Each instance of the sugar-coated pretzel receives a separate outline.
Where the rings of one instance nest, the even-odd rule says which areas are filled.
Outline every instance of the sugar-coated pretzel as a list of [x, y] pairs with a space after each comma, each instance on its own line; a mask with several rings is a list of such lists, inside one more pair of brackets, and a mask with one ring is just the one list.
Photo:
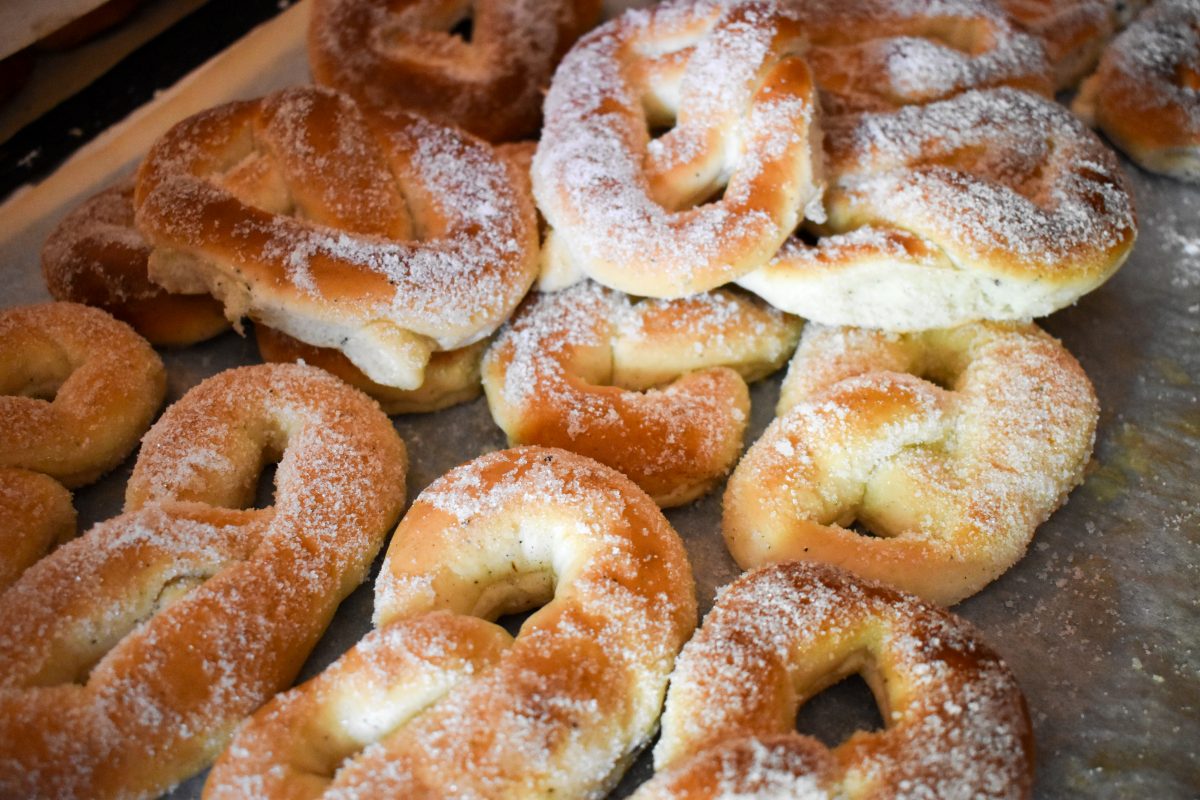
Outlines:
[[138, 225], [155, 247], [150, 259], [150, 278], [173, 291], [210, 293], [222, 300], [231, 319], [246, 315], [312, 345], [337, 348], [374, 382], [402, 389], [418, 388], [432, 351], [458, 349], [486, 337], [506, 319], [530, 286], [537, 270], [537, 222], [532, 203], [509, 166], [487, 143], [406, 112], [368, 117], [347, 98], [324, 88], [288, 88], [258, 101], [231, 103], [180, 122], [155, 144], [140, 169], [135, 197]]
[[[532, 170], [534, 193], [557, 242], [554, 250], [599, 283], [642, 296], [675, 297], [712, 289], [767, 262], [808, 210], [819, 217], [820, 134], [817, 126], [815, 89], [805, 60], [803, 31], [794, 15], [767, 1], [672, 0], [645, 11], [630, 11], [583, 37], [557, 70], [545, 106], [546, 118]], [[671, 130], [652, 140], [650, 129], [674, 124]]]
[[[654, 732], [673, 659], [697, 623], [691, 572], [681, 540], [648, 496], [620, 474], [585, 457], [555, 449], [530, 447], [487, 454], [443, 476], [421, 494], [398, 527], [376, 586], [375, 631], [319, 677], [273, 700], [251, 719], [214, 767], [205, 790], [205, 800], [246, 797], [452, 797], [474, 800], [504, 797], [599, 797], [612, 786]], [[487, 620], [539, 606], [514, 639]]]
[[[243, 718], [291, 682], [343, 598], [361, 582], [403, 503], [406, 453], [390, 422], [368, 398], [318, 369], [294, 365], [267, 365], [226, 371], [198, 385], [170, 408], [146, 437], [126, 493], [125, 513], [98, 525], [30, 568], [0, 599], [0, 797], [89, 798], [154, 796], [202, 768], [217, 754]], [[264, 458], [279, 457], [274, 504], [267, 509], [250, 509]]]
[[482, 377], [491, 413], [513, 444], [535, 444], [560, 447], [592, 457], [626, 474], [662, 506], [682, 505], [709, 491], [737, 461], [750, 408], [746, 380], [756, 380], [778, 369], [794, 348], [800, 329], [799, 321], [746, 296], [722, 290], [681, 299], [632, 302], [622, 294], [588, 282], [557, 293], [531, 295], [485, 357]]
[[470, 401], [482, 392], [480, 363], [490, 340], [484, 340], [456, 350], [434, 352], [425, 368], [423, 382], [419, 388], [408, 390], [381, 385], [369, 379], [340, 352], [334, 349], [313, 347], [264, 325], [255, 325], [255, 336], [260, 355], [267, 362], [302, 362], [324, 369], [374, 398], [388, 415], [432, 412]]
[[1042, 42], [1054, 73], [1054, 89], [1060, 90], [1072, 87], [1091, 70], [1122, 21], [1119, 6], [1131, 5], [1117, 0], [996, 0], [1018, 26], [1038, 38]]
[[133, 180], [129, 179], [93, 195], [65, 217], [48, 238], [42, 252], [42, 268], [49, 292], [56, 299], [98, 306], [132, 327], [153, 344], [167, 346], [189, 345], [215, 336], [229, 328], [220, 303], [210, 296], [170, 294], [149, 280], [146, 267], [151, 248], [134, 225]]
[[[601, 0], [320, 0], [313, 4], [308, 37], [309, 60], [316, 80], [346, 92], [365, 105], [382, 109], [407, 108], [447, 121], [491, 141], [505, 141], [536, 134], [540, 122], [543, 95], [557, 64], [576, 39], [599, 20]], [[464, 23], [470, 24], [469, 38], [461, 37], [456, 30]]]
[[53, 303], [0, 310], [0, 578], [0, 591], [12, 583], [23, 570], [75, 534], [75, 514], [68, 489], [91, 483], [128, 456], [150, 424], [165, 396], [166, 382], [162, 361], [148, 343], [127, 326], [100, 310], [71, 303]]
[[830, 120], [826, 126], [829, 186], [826, 196], [828, 222], [816, 247], [797, 237], [790, 240], [768, 266], [737, 281], [785, 311], [828, 324], [845, 324], [904, 331], [946, 327], [981, 319], [1014, 320], [1049, 314], [1102, 284], [1125, 261], [1136, 236], [1136, 214], [1117, 157], [1063, 107], [1030, 93], [1003, 88], [962, 94], [948, 100], [887, 113], [851, 115]]
[[[745, 568], [768, 562], [796, 559], [828, 562], [947, 606], [975, 593], [1021, 559], [1035, 531], [1080, 480], [1091, 452], [1098, 415], [1096, 395], [1079, 365], [1060, 343], [1031, 324], [977, 323], [956, 328], [903, 335], [808, 325], [781, 391], [780, 414], [748, 452], [731, 476], [725, 496], [723, 532], [733, 557]], [[848, 527], [857, 519], [878, 536], [861, 535]]]
[[[768, 566], [742, 576], [722, 593], [697, 635], [685, 646], [673, 672], [655, 757], [656, 775], [634, 795], [635, 800], [775, 800], [779, 798], [822, 800], [901, 800], [905, 798], [972, 798], [976, 800], [1019, 800], [1032, 794], [1035, 742], [1025, 700], [1009, 668], [966, 621], [914, 597], [828, 566], [792, 562]], [[797, 709], [820, 691], [854, 673], [861, 673], [873, 691], [885, 728], [856, 733], [834, 749], [794, 730]]]
[[823, 113], [829, 117], [851, 112], [887, 110], [944, 99], [966, 90], [1008, 86], [1051, 95], [1050, 66], [1040, 41], [1017, 28], [992, 0], [940, 0], [936, 2], [894, 2], [890, 0], [784, 0], [800, 17], [811, 45], [806, 55], [818, 85]]
[[1072, 107], [1074, 111], [1099, 129], [1133, 160], [1148, 170], [1191, 182], [1200, 182], [1200, 3], [1196, 0], [1157, 0], [1108, 46], [1095, 73], [1084, 82]]

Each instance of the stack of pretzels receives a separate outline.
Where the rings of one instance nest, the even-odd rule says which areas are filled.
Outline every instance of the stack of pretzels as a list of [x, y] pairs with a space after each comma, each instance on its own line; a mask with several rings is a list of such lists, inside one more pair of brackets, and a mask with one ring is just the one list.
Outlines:
[[[1068, 306], [1112, 277], [1135, 245], [1137, 218], [1118, 157], [1052, 94], [1086, 79], [1075, 108], [1141, 164], [1196, 180], [1200, 12], [1198, 0], [1161, 0], [1104, 50], [1126, 19], [1111, 2], [1012, 0], [669, 0], [599, 24], [597, 0], [312, 0], [308, 47], [316, 83], [210, 109], [180, 122], [152, 146], [134, 176], [74, 210], [45, 244], [42, 268], [55, 303], [0, 314], [0, 506], [11, 518], [0, 595], [0, 796], [152, 797], [214, 762], [204, 797], [602, 797], [663, 725], [652, 778], [637, 798], [1029, 797], [1034, 760], [1029, 715], [1010, 669], [948, 606], [983, 590], [1023, 556], [1037, 529], [1082, 479], [1096, 432], [1099, 402], [1085, 373], [1065, 347], [1029, 320]], [[480, 395], [515, 449], [484, 455], [433, 482], [398, 523], [375, 587], [375, 629], [317, 678], [288, 690], [341, 599], [362, 580], [404, 505], [406, 450], [384, 414], [434, 412]], [[687, 548], [659, 509], [691, 503], [726, 479], [721, 534], [743, 574], [720, 598], [701, 629]], [[163, 365], [150, 346], [188, 347], [250, 320], [264, 364], [222, 372], [190, 390], [150, 427], [165, 392]], [[869, 681], [886, 725], [831, 749], [793, 730], [797, 707], [828, 685], [857, 672]], [[146, 429], [120, 514], [77, 537], [69, 493], [127, 458]], [[743, 456], [752, 384], [790, 361], [774, 420]], [[1128, 129], [1129, 102], [1168, 110], [1144, 140]], [[258, 473], [278, 461], [273, 504], [253, 509]], [[1172, 101], [1129, 89], [1151, 73]], [[495, 621], [534, 609], [515, 638]]]

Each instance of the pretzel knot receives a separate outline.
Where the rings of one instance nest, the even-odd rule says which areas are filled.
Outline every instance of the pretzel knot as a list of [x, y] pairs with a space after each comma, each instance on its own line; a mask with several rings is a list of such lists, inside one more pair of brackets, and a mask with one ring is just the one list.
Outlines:
[[[315, 79], [350, 94], [362, 103], [381, 109], [408, 108], [442, 118], [488, 140], [501, 141], [535, 135], [540, 123], [543, 92], [560, 58], [577, 38], [598, 20], [601, 3], [597, 0], [390, 0], [322, 0], [313, 4], [308, 41], [309, 57]], [[460, 37], [457, 30], [465, 23], [470, 24], [468, 35]]]
[[588, 282], [557, 293], [533, 295], [504, 329], [484, 360], [483, 379], [491, 413], [513, 444], [535, 444], [560, 447], [592, 457], [623, 472], [662, 506], [683, 505], [708, 491], [736, 462], [751, 409], [746, 383], [776, 371], [792, 351], [799, 336], [800, 322], [744, 295], [720, 290], [683, 299], [630, 302], [627, 296]]
[[150, 258], [150, 278], [175, 292], [209, 292], [222, 300], [231, 319], [248, 315], [309, 344], [339, 349], [374, 382], [403, 389], [420, 387], [431, 351], [460, 348], [487, 336], [505, 320], [530, 286], [537, 268], [537, 220], [530, 199], [518, 191], [518, 179], [488, 145], [405, 112], [367, 117], [348, 99], [329, 90], [297, 87], [254, 101], [229, 104], [186, 119], [157, 142], [140, 170], [135, 198], [138, 225], [155, 248]]
[[800, 15], [811, 46], [806, 56], [819, 84], [822, 113], [829, 117], [853, 112], [895, 110], [899, 107], [945, 99], [966, 90], [1005, 86], [1020, 88], [1048, 96], [1053, 93], [1045, 50], [1036, 38], [1020, 30], [990, 0], [941, 0], [936, 3], [897, 3], [890, 0], [789, 0], [789, 4]]
[[[630, 12], [585, 36], [561, 63], [547, 98], [545, 123], [533, 166], [534, 193], [557, 241], [551, 250], [600, 283], [637, 295], [672, 298], [714, 288], [765, 263], [799, 222], [807, 205], [818, 197], [816, 169], [820, 138], [816, 123], [814, 86], [803, 56], [803, 30], [794, 17], [769, 2], [669, 2], [645, 12]], [[651, 130], [674, 126], [653, 140]]]
[[[219, 751], [242, 718], [292, 681], [340, 602], [362, 579], [403, 503], [405, 448], [386, 418], [370, 400], [313, 367], [271, 365], [230, 370], [200, 384], [167, 411], [147, 436], [126, 492], [125, 513], [99, 525], [32, 567], [0, 599], [0, 769], [0, 797], [152, 797], [200, 769]], [[279, 457], [274, 504], [268, 508], [242, 510], [252, 501], [264, 458]]]
[[[1015, 800], [1031, 796], [1035, 745], [1025, 700], [1009, 668], [965, 621], [915, 598], [827, 566], [793, 562], [765, 567], [743, 576], [726, 589], [676, 663], [663, 717], [662, 735], [654, 753], [657, 775], [634, 795], [635, 800], [715, 800], [719, 798], [979, 798]], [[833, 750], [794, 730], [797, 708], [828, 686], [859, 672], [873, 691], [885, 728], [855, 734]]]
[[6, 309], [0, 313], [0, 591], [55, 544], [64, 542], [75, 535], [75, 514], [68, 489], [89, 484], [121, 462], [134, 449], [161, 404], [167, 387], [162, 361], [144, 339], [103, 311], [71, 303], [55, 303]]
[[1126, 259], [1137, 233], [1133, 203], [1116, 157], [1069, 112], [1049, 100], [1010, 88], [961, 94], [949, 100], [882, 113], [840, 117], [829, 122], [826, 131], [830, 178], [827, 235], [814, 247], [795, 237], [768, 266], [737, 281], [780, 308], [823, 323], [912, 330], [951, 326], [980, 319], [1013, 320], [1045, 315], [1072, 302], [1106, 281]]
[[[396, 531], [376, 587], [376, 630], [320, 676], [272, 701], [250, 720], [215, 766], [206, 789], [206, 798], [275, 797], [598, 797], [611, 787], [654, 731], [673, 658], [696, 625], [696, 610], [691, 573], [682, 543], [650, 498], [617, 472], [581, 456], [554, 449], [530, 447], [489, 454], [446, 474], [422, 493]], [[485, 620], [543, 605], [523, 622], [517, 639]]]
[[1095, 73], [1085, 80], [1071, 108], [1090, 124], [1098, 127], [1123, 151], [1144, 168], [1189, 182], [1200, 182], [1200, 4], [1192, 0], [1158, 0], [1108, 46]]
[[[725, 496], [723, 533], [732, 554], [743, 568], [786, 559], [823, 560], [943, 604], [952, 604], [978, 591], [1021, 558], [1036, 529], [1080, 481], [1092, 447], [1099, 409], [1090, 383], [1074, 358], [1055, 340], [1034, 326], [979, 323], [954, 329], [904, 335], [811, 325], [805, 332], [782, 390], [779, 415], [744, 457], [730, 479]], [[856, 519], [877, 535], [864, 537], [849, 528]]]

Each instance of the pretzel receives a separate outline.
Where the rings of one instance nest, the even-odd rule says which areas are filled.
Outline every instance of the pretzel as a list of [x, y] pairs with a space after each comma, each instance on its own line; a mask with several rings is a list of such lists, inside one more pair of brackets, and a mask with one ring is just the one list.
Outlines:
[[1158, 0], [1108, 47], [1095, 73], [1085, 81], [1071, 108], [1086, 121], [1101, 131], [1142, 168], [1189, 182], [1200, 182], [1200, 3], [1195, 0]]
[[[124, 514], [100, 524], [31, 567], [0, 598], [0, 765], [0, 797], [106, 798], [155, 796], [203, 767], [218, 753], [241, 720], [272, 695], [290, 684], [343, 598], [361, 582], [404, 502], [405, 450], [388, 420], [369, 399], [313, 367], [273, 365], [233, 369], [206, 380], [173, 405], [149, 432], [126, 490]], [[264, 459], [279, 457], [273, 506], [248, 509]]]
[[1035, 36], [1042, 42], [1054, 72], [1054, 90], [1064, 90], [1074, 86], [1093, 69], [1102, 52], [1122, 22], [1118, 6], [1131, 4], [1105, 0], [996, 0], [1018, 27]]
[[[678, 297], [711, 289], [766, 263], [806, 213], [819, 216], [819, 130], [816, 123], [815, 90], [803, 57], [804, 33], [794, 16], [765, 1], [672, 0], [645, 11], [630, 11], [584, 37], [560, 64], [546, 101], [544, 128], [532, 166], [534, 195], [557, 241], [555, 247], [583, 273], [608, 286], [641, 296]], [[650, 130], [674, 124], [671, 130], [652, 140]]]
[[949, 100], [889, 113], [838, 117], [826, 126], [830, 184], [826, 199], [829, 218], [816, 247], [797, 237], [790, 240], [767, 267], [736, 281], [783, 310], [827, 324], [847, 324], [904, 331], [946, 327], [982, 319], [1012, 320], [1044, 315], [1069, 304], [1106, 281], [1125, 260], [1136, 238], [1136, 215], [1117, 157], [1063, 108], [1037, 96], [1008, 88], [961, 94]]
[[231, 319], [246, 315], [316, 347], [335, 347], [374, 382], [401, 389], [419, 388], [431, 352], [462, 348], [489, 335], [506, 319], [533, 281], [537, 267], [537, 235], [535, 211], [508, 167], [490, 147], [460, 132], [400, 111], [388, 117], [365, 116], [350, 100], [329, 90], [295, 87], [256, 101], [229, 104], [197, 115], [177, 125], [155, 144], [139, 172], [135, 201], [138, 225], [155, 248], [150, 259], [150, 277], [172, 291], [210, 293], [222, 300]]
[[[448, 473], [423, 491], [398, 527], [376, 585], [375, 623], [378, 627], [323, 674], [270, 702], [250, 720], [213, 768], [204, 795], [207, 800], [246, 797], [599, 797], [612, 787], [655, 730], [671, 664], [697, 621], [691, 572], [681, 540], [649, 498], [624, 476], [585, 457], [554, 449], [531, 447], [488, 454]], [[544, 604], [523, 623], [515, 640], [487, 621]]]
[[811, 46], [806, 56], [819, 88], [823, 115], [831, 116], [868, 111], [883, 111], [945, 99], [966, 90], [1008, 86], [1052, 96], [1051, 69], [1040, 41], [1016, 27], [992, 0], [941, 0], [937, 3], [882, 0], [789, 0], [788, 5], [799, 15]]
[[543, 93], [559, 60], [575, 40], [599, 20], [601, 0], [525, 0], [521, 2], [444, 0], [320, 0], [312, 6], [307, 51], [315, 80], [350, 94], [366, 106], [382, 109], [408, 108], [458, 126], [491, 141], [506, 141], [536, 134], [540, 124]]
[[[1032, 324], [979, 323], [952, 329], [902, 335], [810, 325], [803, 336], [782, 388], [779, 414], [734, 470], [725, 493], [723, 531], [729, 549], [742, 568], [794, 558], [832, 563], [946, 606], [978, 592], [1022, 557], [1036, 529], [1080, 482], [1091, 451], [1098, 417], [1097, 399], [1085, 373], [1061, 344]], [[877, 536], [860, 535], [849, 527], [856, 519]]]
[[127, 326], [100, 310], [66, 302], [9, 308], [0, 312], [0, 554], [0, 591], [49, 550], [75, 536], [75, 513], [67, 489], [90, 484], [126, 458], [148, 427], [166, 392], [163, 362], [146, 342]]
[[[655, 757], [656, 776], [633, 795], [634, 800], [745, 798], [963, 798], [1015, 800], [1032, 796], [1034, 740], [1025, 700], [1010, 669], [968, 622], [918, 599], [828, 566], [793, 562], [765, 567], [742, 576], [722, 593], [697, 635], [685, 646], [673, 673]], [[794, 730], [797, 709], [826, 687], [859, 672], [871, 688], [886, 726], [881, 731], [859, 731], [834, 749]]]
[[129, 325], [154, 345], [185, 346], [210, 338], [229, 328], [220, 304], [210, 296], [170, 294], [150, 281], [147, 274], [147, 262], [151, 249], [134, 225], [133, 180], [129, 179], [96, 194], [66, 216], [49, 236], [42, 251], [42, 267], [48, 290], [55, 299], [98, 306]]
[[432, 412], [470, 401], [481, 393], [480, 362], [490, 340], [484, 340], [460, 349], [433, 353], [425, 370], [423, 383], [418, 389], [406, 390], [380, 385], [370, 380], [341, 353], [335, 349], [313, 347], [264, 325], [255, 325], [255, 336], [260, 355], [267, 362], [304, 362], [329, 372], [374, 398], [387, 415]]
[[589, 282], [555, 294], [532, 294], [484, 358], [483, 381], [491, 413], [512, 444], [537, 444], [561, 447], [596, 459], [625, 473], [663, 507], [684, 504], [707, 492], [731, 469], [741, 451], [750, 405], [746, 380], [756, 380], [778, 369], [794, 348], [799, 335], [800, 322], [741, 295], [722, 291], [681, 299], [631, 303], [626, 296]]

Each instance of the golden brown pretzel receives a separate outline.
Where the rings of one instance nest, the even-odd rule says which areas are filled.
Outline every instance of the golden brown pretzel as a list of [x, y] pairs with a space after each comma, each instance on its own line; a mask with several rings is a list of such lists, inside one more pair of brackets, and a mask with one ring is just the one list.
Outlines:
[[152, 249], [134, 225], [132, 178], [94, 195], [65, 217], [47, 239], [42, 251], [42, 267], [48, 290], [55, 299], [97, 306], [130, 325], [154, 345], [183, 346], [211, 338], [229, 327], [220, 304], [210, 296], [171, 294], [149, 281], [146, 264]]
[[[581, 456], [555, 449], [531, 447], [488, 454], [452, 471], [425, 489], [398, 527], [376, 586], [376, 630], [319, 677], [272, 701], [250, 721], [214, 767], [205, 790], [207, 800], [229, 798], [402, 797], [406, 798], [599, 797], [612, 786], [655, 730], [671, 663], [696, 624], [696, 608], [691, 573], [682, 543], [650, 498], [617, 472]], [[537, 607], [514, 640], [487, 620]]]
[[[634, 795], [635, 800], [773, 800], [777, 798], [889, 800], [900, 798], [960, 798], [1017, 800], [1032, 795], [1034, 739], [1024, 698], [1008, 666], [966, 621], [910, 596], [827, 566], [793, 562], [769, 566], [742, 576], [722, 593], [697, 635], [685, 646], [673, 673], [654, 761], [658, 774]], [[794, 729], [797, 709], [823, 689], [854, 673], [861, 673], [871, 687], [885, 724], [883, 731], [857, 732], [833, 750]]]
[[777, 370], [795, 347], [801, 323], [742, 294], [722, 290], [676, 300], [648, 300], [634, 304], [624, 295], [588, 282], [557, 293], [531, 295], [485, 357], [482, 376], [491, 414], [513, 444], [535, 444], [559, 447], [587, 455], [623, 472], [664, 507], [687, 503], [710, 490], [737, 461], [750, 409], [747, 383]]
[[1072, 107], [1075, 112], [1100, 130], [1133, 160], [1146, 169], [1191, 182], [1200, 182], [1200, 3], [1195, 0], [1158, 0], [1108, 46], [1096, 72], [1084, 82]]
[[150, 259], [150, 278], [173, 291], [210, 293], [222, 300], [231, 319], [247, 315], [314, 346], [338, 348], [374, 382], [402, 389], [417, 389], [432, 351], [462, 348], [487, 336], [506, 319], [531, 284], [538, 266], [535, 210], [508, 166], [491, 147], [461, 132], [401, 111], [386, 117], [365, 115], [347, 98], [324, 88], [287, 89], [257, 101], [233, 103], [197, 115], [174, 127], [156, 143], [140, 169], [135, 199], [138, 226], [156, 248]]
[[[490, 141], [505, 141], [536, 134], [540, 122], [543, 94], [559, 60], [579, 36], [599, 21], [600, 0], [370, 0], [319, 0], [313, 4], [308, 39], [309, 58], [315, 80], [353, 95], [361, 104], [382, 109], [409, 108], [463, 128]], [[463, 39], [457, 32], [465, 22], [470, 26], [469, 36]]]
[[481, 393], [480, 362], [491, 340], [484, 340], [460, 349], [433, 353], [425, 369], [423, 383], [417, 389], [407, 390], [381, 385], [370, 380], [340, 352], [331, 348], [320, 348], [309, 345], [261, 324], [255, 326], [255, 336], [260, 355], [265, 362], [303, 362], [320, 368], [338, 377], [374, 398], [388, 415], [432, 412], [472, 400]]
[[1136, 214], [1117, 157], [1061, 106], [1033, 94], [1004, 88], [961, 94], [949, 100], [882, 113], [844, 116], [826, 122], [826, 147], [830, 185], [826, 197], [828, 221], [817, 247], [793, 237], [767, 267], [737, 280], [779, 308], [824, 323], [911, 330], [947, 327], [981, 319], [1015, 320], [1043, 315], [1069, 304], [1106, 281], [1125, 260], [1136, 238]]
[[4, 540], [0, 561], [0, 590], [8, 586], [26, 567], [75, 534], [75, 514], [67, 488], [90, 484], [127, 457], [150, 424], [165, 395], [166, 383], [162, 362], [150, 346], [130, 328], [101, 310], [71, 303], [53, 303], [0, 310], [0, 534]]
[[[560, 64], [546, 101], [546, 120], [533, 165], [533, 186], [538, 205], [553, 230], [551, 250], [600, 283], [641, 296], [678, 297], [714, 288], [767, 262], [817, 197], [820, 163], [815, 91], [805, 61], [803, 28], [791, 13], [759, 0], [681, 2], [672, 0], [645, 11], [630, 11], [585, 36]], [[671, 125], [671, 130], [652, 140], [651, 129]], [[808, 210], [819, 217], [819, 203]]]
[[996, 0], [1015, 23], [1042, 41], [1054, 72], [1054, 89], [1060, 90], [1072, 87], [1091, 70], [1121, 22], [1118, 6], [1130, 4], [1109, 0]]
[[[1032, 324], [978, 323], [957, 328], [902, 335], [808, 325], [782, 388], [779, 415], [741, 461], [729, 481], [724, 504], [723, 534], [733, 556], [744, 567], [791, 559], [825, 561], [947, 606], [975, 593], [1021, 559], [1035, 531], [1081, 479], [1092, 447], [1098, 414], [1096, 395], [1079, 365], [1061, 344]], [[857, 519], [878, 536], [861, 535], [848, 527]]]
[[[97, 526], [33, 566], [0, 597], [0, 765], [0, 797], [85, 798], [154, 796], [200, 769], [214, 757], [243, 718], [291, 682], [342, 598], [360, 583], [404, 501], [405, 449], [387, 419], [368, 398], [314, 367], [269, 365], [229, 370], [201, 383], [170, 408], [147, 436], [126, 492], [125, 513]], [[264, 459], [279, 458], [274, 503], [266, 509], [249, 508]]]
[[831, 117], [851, 112], [892, 110], [899, 107], [945, 99], [966, 90], [1008, 86], [1051, 96], [1050, 68], [1040, 42], [1013, 25], [992, 0], [940, 0], [936, 2], [893, 2], [889, 0], [787, 0], [786, 4], [800, 16], [811, 46], [806, 55], [820, 90], [822, 111]]

